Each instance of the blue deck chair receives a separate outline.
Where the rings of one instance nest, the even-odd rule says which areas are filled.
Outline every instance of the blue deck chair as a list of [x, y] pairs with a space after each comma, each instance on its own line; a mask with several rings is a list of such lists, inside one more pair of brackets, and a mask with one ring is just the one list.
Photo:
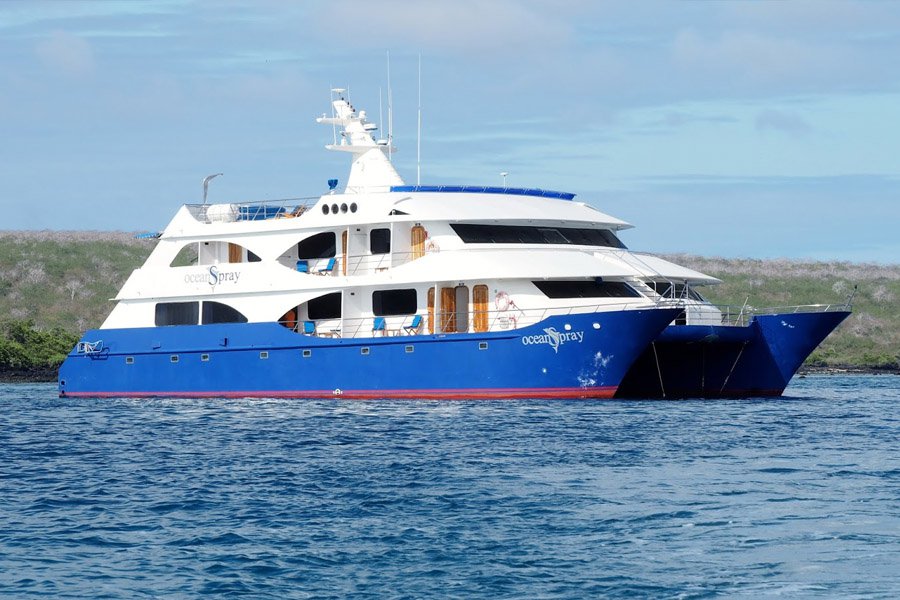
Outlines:
[[418, 334], [422, 323], [422, 319], [421, 315], [416, 314], [409, 325], [404, 326], [403, 328], [407, 335], [413, 335]]
[[298, 260], [296, 263], [296, 268], [297, 272], [306, 273], [308, 273], [308, 261], [306, 260]]
[[325, 268], [318, 270], [315, 272], [317, 275], [321, 275], [330, 274], [333, 270], [335, 266], [336, 262], [336, 258], [332, 257], [329, 260]]
[[308, 335], [316, 335], [316, 325], [314, 321], [303, 321], [303, 334]]
[[384, 317], [375, 317], [373, 325], [373, 336], [375, 336], [376, 332], [381, 332], [382, 338], [386, 333], [386, 325]]

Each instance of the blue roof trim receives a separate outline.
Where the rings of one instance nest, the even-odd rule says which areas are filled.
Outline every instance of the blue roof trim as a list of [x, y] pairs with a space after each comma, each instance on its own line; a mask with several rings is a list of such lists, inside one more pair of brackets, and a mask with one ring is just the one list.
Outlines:
[[429, 192], [452, 193], [456, 192], [497, 194], [501, 194], [544, 197], [565, 200], [571, 200], [575, 197], [574, 193], [562, 192], [532, 188], [516, 188], [494, 187], [474, 186], [404, 185], [402, 186], [391, 186], [390, 192]]

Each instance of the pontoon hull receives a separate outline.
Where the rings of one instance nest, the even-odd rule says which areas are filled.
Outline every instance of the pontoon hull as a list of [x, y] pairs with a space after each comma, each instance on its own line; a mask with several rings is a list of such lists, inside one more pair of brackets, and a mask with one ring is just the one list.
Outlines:
[[845, 311], [810, 313], [790, 313], [755, 316], [745, 327], [675, 325], [667, 327], [662, 333], [637, 359], [623, 379], [616, 395], [621, 398], [702, 398], [780, 396], [794, 374], [808, 356], [850, 313]]
[[92, 342], [92, 352], [73, 350], [59, 370], [59, 395], [67, 397], [210, 397], [385, 398], [612, 398], [629, 365], [674, 317], [678, 309], [651, 309], [554, 316], [532, 326], [508, 331], [352, 339], [330, 339], [299, 335], [273, 323], [93, 330], [86, 333], [82, 342]]

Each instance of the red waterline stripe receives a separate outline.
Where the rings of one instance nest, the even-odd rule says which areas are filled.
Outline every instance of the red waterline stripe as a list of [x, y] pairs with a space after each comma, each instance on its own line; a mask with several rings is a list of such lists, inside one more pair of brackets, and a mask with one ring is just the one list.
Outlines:
[[617, 388], [615, 385], [589, 388], [521, 388], [505, 389], [499, 388], [465, 389], [395, 390], [355, 390], [325, 391], [321, 390], [307, 391], [301, 390], [283, 391], [214, 391], [192, 392], [183, 391], [149, 392], [60, 392], [60, 397], [116, 398], [121, 397], [232, 398], [308, 398], [312, 399], [331, 398], [358, 399], [484, 399], [573, 398], [579, 399], [592, 398], [613, 398]]

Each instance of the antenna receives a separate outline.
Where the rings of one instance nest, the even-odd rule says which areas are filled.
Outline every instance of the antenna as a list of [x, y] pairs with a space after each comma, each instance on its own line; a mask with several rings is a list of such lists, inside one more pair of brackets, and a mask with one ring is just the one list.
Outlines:
[[203, 205], [207, 204], [207, 200], [208, 186], [211, 180], [219, 176], [223, 175], [223, 173], [218, 173], [216, 174], [209, 175], [203, 179], [202, 183], [203, 187]]
[[388, 155], [389, 161], [392, 162], [393, 134], [393, 123], [392, 100], [392, 94], [390, 70], [390, 55], [389, 51], [386, 51], [387, 61], [387, 68], [388, 88], [387, 92], [388, 108], [388, 146], [389, 150]]
[[[330, 90], [330, 102], [332, 114], [332, 120], [336, 117], [334, 105], [334, 95], [337, 88], [331, 87]], [[333, 136], [333, 144], [337, 146], [336, 129], [336, 123], [332, 122]]]
[[383, 115], [382, 100], [382, 89], [379, 85], [379, 116], [378, 125], [382, 132], [383, 131], [384, 125]]
[[421, 161], [421, 126], [422, 120], [421, 97], [421, 53], [418, 56], [418, 102], [417, 125], [417, 185], [420, 185]]
[[501, 172], [500, 174], [503, 180], [503, 187], [507, 189], [507, 176], [510, 174], [507, 172]]

